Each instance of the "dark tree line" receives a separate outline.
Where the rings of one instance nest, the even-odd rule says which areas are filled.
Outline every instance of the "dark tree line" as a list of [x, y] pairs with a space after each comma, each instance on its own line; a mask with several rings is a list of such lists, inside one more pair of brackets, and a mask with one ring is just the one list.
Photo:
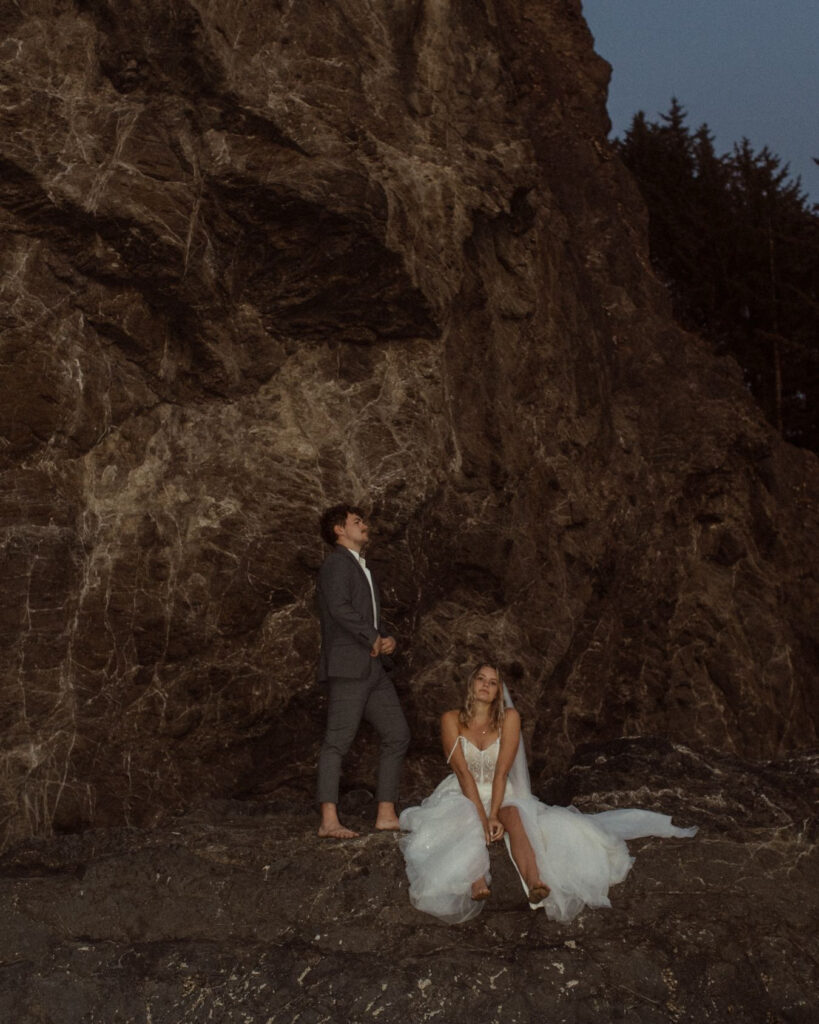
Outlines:
[[719, 352], [732, 354], [742, 367], [747, 385], [771, 421], [790, 442], [819, 451], [819, 206], [809, 204], [798, 180], [790, 179], [788, 166], [766, 148], [756, 153], [745, 138], [729, 154], [717, 155], [707, 124], [692, 132], [686, 124], [686, 112], [674, 98], [668, 113], [652, 123], [640, 111], [617, 146], [624, 162], [636, 178], [648, 208], [652, 265], [671, 290], [675, 315], [683, 325], [709, 339]]

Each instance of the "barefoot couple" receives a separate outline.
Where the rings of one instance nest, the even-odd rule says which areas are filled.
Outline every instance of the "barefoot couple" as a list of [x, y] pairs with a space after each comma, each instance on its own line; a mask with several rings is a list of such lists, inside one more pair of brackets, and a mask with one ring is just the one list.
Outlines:
[[322, 641], [318, 677], [329, 689], [327, 730], [319, 757], [317, 796], [321, 809], [320, 837], [346, 839], [358, 835], [340, 823], [337, 808], [341, 762], [350, 747], [363, 717], [373, 724], [382, 740], [378, 777], [376, 830], [403, 830], [400, 845], [405, 858], [412, 905], [449, 923], [462, 923], [479, 913], [490, 892], [488, 843], [504, 838], [531, 907], [543, 907], [551, 919], [569, 921], [585, 906], [609, 906], [608, 887], [624, 879], [632, 863], [625, 840], [645, 835], [691, 837], [697, 829], [676, 829], [668, 816], [639, 809], [619, 809], [586, 816], [571, 808], [544, 805], [532, 795], [521, 734], [521, 721], [493, 658], [479, 662], [469, 676], [462, 708], [445, 712], [441, 720], [442, 749], [453, 772], [418, 806], [405, 809], [399, 818], [395, 810], [401, 766], [409, 743], [409, 730], [384, 662], [395, 650], [395, 640], [382, 630], [378, 589], [360, 552], [369, 538], [363, 510], [351, 505], [336, 505], [322, 514], [321, 533], [332, 549], [320, 569], [318, 591]]

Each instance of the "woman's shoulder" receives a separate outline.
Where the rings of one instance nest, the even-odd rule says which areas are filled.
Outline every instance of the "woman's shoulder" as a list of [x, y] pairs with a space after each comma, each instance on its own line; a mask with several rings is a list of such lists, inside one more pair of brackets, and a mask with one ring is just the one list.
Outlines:
[[504, 723], [516, 723], [520, 726], [521, 720], [519, 712], [514, 708], [506, 708], [504, 714]]
[[460, 717], [461, 713], [458, 708], [455, 708], [450, 711], [445, 711], [441, 716], [441, 728], [455, 728], [456, 732], [460, 731]]

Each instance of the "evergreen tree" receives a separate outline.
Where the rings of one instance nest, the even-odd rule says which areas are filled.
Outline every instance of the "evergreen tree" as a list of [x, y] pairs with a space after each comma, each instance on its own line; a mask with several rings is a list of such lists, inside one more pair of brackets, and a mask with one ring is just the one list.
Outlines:
[[819, 450], [819, 210], [808, 205], [799, 181], [790, 179], [788, 166], [765, 147], [757, 154], [745, 138], [723, 157], [716, 154], [713, 137], [705, 123], [693, 133], [686, 126], [686, 112], [675, 98], [659, 122], [651, 122], [639, 111], [618, 147], [622, 158], [636, 178], [648, 209], [652, 264], [671, 291], [675, 315], [683, 325], [711, 340], [719, 351], [732, 353], [743, 369], [746, 380], [770, 421], [792, 442]]

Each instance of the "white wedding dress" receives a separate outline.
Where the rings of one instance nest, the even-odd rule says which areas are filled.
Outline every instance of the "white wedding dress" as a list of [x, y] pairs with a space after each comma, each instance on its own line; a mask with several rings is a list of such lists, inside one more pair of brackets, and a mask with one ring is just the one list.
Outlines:
[[[637, 809], [617, 809], [587, 816], [571, 807], [547, 806], [532, 796], [521, 738], [517, 759], [508, 778], [502, 806], [516, 805], [533, 848], [541, 878], [552, 891], [540, 905], [550, 919], [565, 922], [575, 917], [584, 907], [609, 907], [608, 888], [625, 878], [633, 862], [624, 840], [646, 836], [691, 837], [698, 830], [673, 827], [668, 815]], [[450, 924], [463, 923], [479, 914], [484, 904], [471, 898], [471, 884], [483, 876], [490, 882], [489, 859], [483, 828], [475, 806], [462, 792], [457, 777], [451, 773], [420, 806], [406, 808], [400, 816], [400, 845], [405, 858], [411, 905]], [[490, 805], [492, 784], [501, 738], [482, 751], [462, 734], [458, 739], [487, 813]], [[525, 893], [529, 889], [521, 878]]]

